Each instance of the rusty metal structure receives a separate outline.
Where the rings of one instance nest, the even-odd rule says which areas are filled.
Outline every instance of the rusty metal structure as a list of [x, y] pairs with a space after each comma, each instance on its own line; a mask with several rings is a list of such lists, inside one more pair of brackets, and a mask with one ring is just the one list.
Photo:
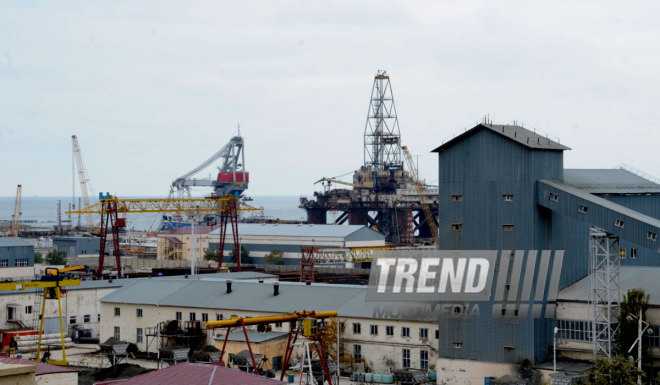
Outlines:
[[[386, 241], [392, 244], [434, 243], [433, 223], [430, 227], [423, 209], [423, 202], [426, 202], [435, 222], [438, 214], [438, 189], [421, 181], [423, 188], [420, 194], [411, 175], [405, 169], [398, 119], [389, 75], [384, 71], [378, 71], [374, 79], [367, 119], [364, 132], [364, 163], [353, 175], [352, 183], [340, 181], [335, 178], [322, 178], [316, 183], [323, 183], [324, 191], [314, 192], [314, 199], [301, 198], [299, 207], [306, 209], [309, 224], [328, 224], [328, 211], [341, 213], [331, 222], [338, 224], [368, 225], [386, 235]], [[331, 188], [333, 183], [347, 185], [347, 188]]]

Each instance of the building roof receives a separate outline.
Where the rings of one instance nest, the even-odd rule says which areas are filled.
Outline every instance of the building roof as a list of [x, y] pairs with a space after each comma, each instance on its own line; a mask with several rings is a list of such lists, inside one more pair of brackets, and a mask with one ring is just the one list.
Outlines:
[[[363, 225], [336, 225], [302, 224], [255, 224], [239, 223], [238, 231], [241, 236], [265, 236], [298, 237], [337, 237], [346, 238], [357, 232], [365, 232], [376, 237], [382, 237], [384, 240], [384, 235]], [[213, 235], [220, 234], [218, 229], [210, 233]], [[232, 234], [231, 228], [227, 227], [227, 233]]]
[[[191, 234], [192, 230], [192, 226], [181, 226], [170, 230], [164, 231], [158, 234], [167, 234], [178, 235]], [[219, 227], [218, 225], [195, 225], [194, 228], [195, 234], [207, 234], [211, 232]]]
[[652, 181], [627, 170], [621, 169], [564, 169], [564, 182], [572, 186], [586, 191], [592, 193], [619, 193], [628, 194], [641, 193], [660, 193], [660, 185]]
[[[620, 290], [621, 296], [625, 295], [629, 289], [643, 289], [649, 296], [649, 303], [653, 306], [660, 306], [660, 285], [658, 285], [658, 276], [660, 276], [660, 267], [639, 266], [620, 266]], [[577, 302], [590, 302], [592, 295], [591, 276], [587, 276], [559, 291], [558, 300]]]
[[486, 129], [512, 140], [529, 148], [545, 150], [556, 150], [561, 151], [566, 150], [570, 150], [570, 148], [560, 144], [560, 143], [540, 134], [517, 125], [508, 125], [486, 124], [481, 123], [472, 128], [467, 130], [444, 143], [432, 152], [439, 152], [444, 150], [468, 136], [471, 135], [479, 130]]
[[[283, 332], [260, 332], [252, 330], [248, 330], [247, 333], [249, 339], [251, 343], [261, 343], [287, 337], [289, 333]], [[234, 342], [245, 342], [245, 335], [243, 330], [239, 330], [230, 333], [227, 341]], [[224, 340], [225, 336], [217, 336], [214, 340]]]
[[402, 319], [413, 321], [436, 321], [438, 316], [429, 311], [421, 314], [415, 311], [420, 304], [404, 304], [396, 303], [396, 313], [387, 312], [392, 306], [392, 302], [366, 301], [367, 286], [331, 284], [316, 284], [308, 285], [298, 282], [279, 282], [279, 295], [274, 295], [273, 282], [241, 281], [232, 281], [232, 292], [228, 294], [226, 290], [226, 280], [154, 279], [144, 278], [130, 280], [130, 284], [102, 298], [100, 302], [111, 303], [139, 304], [191, 308], [218, 309], [278, 314], [304, 310], [328, 311], [336, 310], [341, 317], [367, 318]]
[[0, 237], [0, 247], [13, 247], [28, 246], [32, 247], [33, 245], [30, 243], [26, 241], [21, 238], [15, 237]]
[[248, 373], [218, 365], [191, 363], [183, 363], [159, 370], [153, 371], [127, 379], [109, 381], [95, 383], [98, 385], [108, 385], [112, 384], [121, 385], [147, 385], [151, 384], [160, 385], [178, 385], [182, 384], [193, 385], [233, 385], [238, 384], [267, 385], [286, 384], [284, 382]]
[[4, 364], [27, 365], [36, 366], [35, 375], [37, 376], [47, 374], [58, 373], [73, 372], [77, 372], [77, 370], [68, 367], [44, 363], [26, 359], [18, 358], [4, 357], [0, 357], [0, 363]]
[[163, 238], [175, 244], [183, 244], [183, 241], [173, 236], [164, 236], [160, 238]]

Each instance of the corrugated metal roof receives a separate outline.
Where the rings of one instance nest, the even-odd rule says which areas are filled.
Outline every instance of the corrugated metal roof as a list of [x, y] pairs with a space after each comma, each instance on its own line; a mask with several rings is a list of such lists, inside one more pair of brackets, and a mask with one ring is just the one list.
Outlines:
[[571, 149], [545, 136], [540, 135], [535, 132], [519, 126], [513, 125], [479, 124], [478, 125], [460, 134], [433, 150], [433, 152], [441, 151], [449, 147], [466, 136], [470, 135], [477, 130], [483, 129], [487, 129], [525, 146], [533, 149], [552, 150], [556, 150], [561, 151]]
[[[650, 296], [649, 301], [651, 305], [660, 306], [660, 285], [658, 285], [658, 278], [660, 275], [660, 267], [652, 267], [646, 266], [642, 267], [632, 266], [621, 266], [620, 271], [620, 292], [622, 296], [626, 294], [628, 290], [635, 289], [642, 289]], [[558, 295], [558, 300], [582, 302], [590, 302], [592, 294], [591, 276], [587, 276], [560, 291]]]
[[[279, 282], [279, 295], [273, 295], [273, 282], [239, 281], [232, 282], [232, 293], [226, 294], [226, 280], [210, 281], [186, 280], [133, 279], [134, 282], [102, 298], [101, 303], [121, 303], [211, 309], [220, 309], [269, 313], [283, 313], [304, 310], [327, 311], [336, 310], [340, 316], [360, 318], [373, 318], [384, 308], [388, 308], [394, 303], [388, 302], [366, 301], [366, 286], [321, 284], [306, 285], [298, 282]], [[381, 314], [379, 318], [392, 318], [416, 321], [433, 321], [437, 319], [430, 312], [427, 319], [419, 319], [419, 313], [406, 311], [406, 304], [395, 303], [398, 310], [396, 315]], [[418, 304], [411, 304], [412, 308]]]
[[[260, 332], [252, 330], [248, 330], [247, 333], [249, 339], [251, 343], [260, 343], [278, 339], [287, 337], [289, 333], [285, 332]], [[245, 335], [243, 330], [237, 330], [239, 331], [234, 331], [229, 334], [228, 341], [233, 342], [245, 342]], [[217, 340], [224, 340], [225, 336], [219, 336], [214, 338]]]
[[175, 244], [182, 244], [183, 242], [177, 238], [173, 236], [164, 236], [161, 238], [163, 238]]
[[[278, 236], [301, 237], [339, 237], [344, 238], [362, 229], [367, 229], [376, 234], [381, 234], [362, 225], [326, 225], [294, 224], [247, 224], [239, 223], [238, 231], [241, 236], [253, 235], [256, 236]], [[217, 229], [210, 233], [214, 235], [219, 234], [219, 230]], [[227, 227], [227, 234], [232, 234], [231, 228]]]
[[6, 247], [27, 246], [32, 246], [32, 244], [26, 241], [21, 238], [15, 237], [0, 237], [0, 247]]
[[49, 364], [21, 358], [0, 357], [0, 363], [5, 364], [27, 365], [36, 366], [35, 375], [37, 376], [46, 374], [59, 373], [77, 372], [77, 370], [68, 367], [56, 365]]
[[656, 183], [624, 169], [564, 169], [564, 182], [573, 186], [592, 193], [660, 193], [660, 185]]
[[179, 385], [183, 384], [192, 385], [234, 385], [239, 384], [262, 385], [267, 385], [286, 384], [284, 382], [224, 367], [219, 365], [190, 363], [183, 363], [154, 371], [126, 379], [101, 382], [95, 383], [98, 385], [108, 385], [112, 384], [121, 385], [147, 385], [151, 384], [160, 385]]
[[[181, 226], [183, 227], [178, 227], [174, 229], [162, 232], [159, 234], [177, 234], [175, 235], [191, 234], [192, 230], [192, 226]], [[194, 230], [196, 234], [206, 234], [211, 232], [219, 227], [218, 225], [196, 225]]]

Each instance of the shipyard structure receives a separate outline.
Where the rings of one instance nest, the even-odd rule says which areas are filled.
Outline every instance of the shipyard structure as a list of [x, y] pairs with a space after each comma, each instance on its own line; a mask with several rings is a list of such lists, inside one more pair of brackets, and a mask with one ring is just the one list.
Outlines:
[[[309, 224], [328, 224], [328, 210], [340, 213], [332, 222], [336, 224], [367, 225], [384, 234], [388, 242], [394, 244], [409, 244], [433, 241], [434, 218], [437, 218], [437, 202], [438, 192], [436, 187], [428, 186], [422, 181], [413, 177], [416, 173], [415, 166], [408, 161], [408, 171], [404, 166], [404, 152], [408, 150], [402, 145], [397, 115], [389, 75], [384, 71], [379, 71], [374, 80], [366, 125], [364, 133], [364, 164], [354, 172], [352, 182], [341, 181], [336, 178], [322, 178], [316, 183], [322, 183], [325, 190], [314, 193], [314, 199], [301, 198], [300, 207], [306, 210]], [[348, 188], [332, 188], [337, 184], [343, 185]]]

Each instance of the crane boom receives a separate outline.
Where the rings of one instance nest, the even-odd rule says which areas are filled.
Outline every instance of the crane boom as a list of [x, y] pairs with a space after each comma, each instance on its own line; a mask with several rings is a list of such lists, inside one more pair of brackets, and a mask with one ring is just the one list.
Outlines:
[[12, 220], [11, 225], [9, 237], [19, 237], [19, 228], [21, 211], [22, 189], [22, 185], [18, 184], [17, 187], [15, 202], [14, 212], [12, 216]]
[[405, 154], [413, 184], [417, 190], [424, 214], [436, 245], [439, 245], [439, 235], [437, 226], [429, 205], [426, 200], [426, 196], [423, 185], [419, 178], [418, 172], [413, 161], [412, 156], [406, 145], [401, 147]]
[[[105, 214], [111, 211], [115, 211], [119, 213], [156, 213], [179, 212], [200, 212], [213, 213], [222, 211], [225, 203], [233, 199], [229, 197], [212, 198], [152, 199], [120, 199], [114, 196], [102, 197], [100, 202], [85, 208], [78, 210], [65, 212], [68, 214]], [[240, 206], [239, 211], [255, 211], [260, 209], [251, 206], [243, 202], [239, 201]], [[107, 202], [114, 202], [116, 205], [116, 210], [110, 208]]]
[[[87, 175], [87, 171], [84, 163], [80, 147], [78, 142], [77, 135], [72, 135], [72, 142], [73, 152], [76, 163], [83, 202], [84, 207], [88, 207], [90, 204], [90, 197], [91, 183]], [[87, 224], [88, 228], [91, 230], [94, 226], [93, 218], [91, 213], [85, 213], [85, 217]]]

